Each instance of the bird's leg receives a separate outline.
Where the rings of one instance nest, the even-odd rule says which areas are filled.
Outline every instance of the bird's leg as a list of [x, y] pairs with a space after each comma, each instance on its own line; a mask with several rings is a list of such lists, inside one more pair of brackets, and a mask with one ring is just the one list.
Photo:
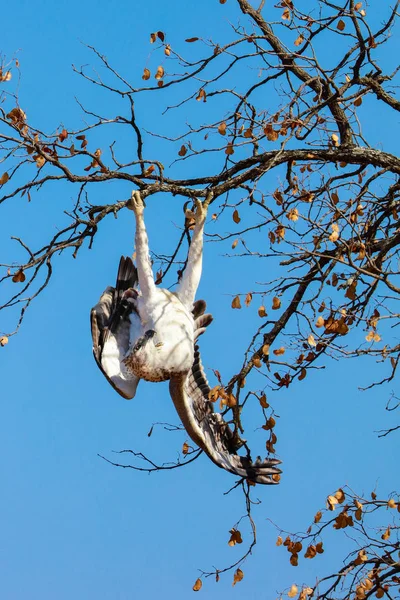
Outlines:
[[148, 240], [144, 219], [144, 204], [140, 192], [136, 190], [132, 192], [131, 199], [127, 207], [134, 211], [136, 222], [135, 242], [136, 254], [136, 263], [138, 274], [139, 286], [144, 298], [149, 299], [154, 293], [156, 288], [150, 259]]
[[187, 264], [176, 292], [181, 302], [191, 310], [200, 281], [202, 269], [203, 240], [204, 226], [207, 214], [208, 207], [213, 195], [210, 190], [203, 204], [200, 200], [195, 199], [196, 210], [195, 213], [195, 226], [189, 250]]

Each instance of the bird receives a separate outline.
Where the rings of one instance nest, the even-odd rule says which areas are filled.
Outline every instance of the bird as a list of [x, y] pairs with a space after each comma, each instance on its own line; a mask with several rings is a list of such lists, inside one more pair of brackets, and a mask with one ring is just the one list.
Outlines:
[[134, 212], [136, 223], [135, 239], [136, 267], [130, 257], [121, 257], [115, 287], [108, 286], [91, 312], [91, 328], [94, 357], [98, 366], [112, 387], [125, 399], [131, 399], [135, 396], [140, 379], [150, 382], [169, 381], [169, 392], [178, 415], [189, 437], [217, 466], [253, 483], [276, 484], [279, 480], [279, 459], [269, 458], [262, 460], [259, 456], [254, 463], [250, 456], [238, 455], [237, 450], [245, 443], [232, 430], [221, 414], [215, 411], [214, 404], [209, 400], [210, 388], [201, 360], [198, 339], [206, 330], [213, 320], [212, 314], [207, 313], [205, 300], [195, 300], [202, 270], [203, 240], [204, 226], [212, 193], [208, 194], [203, 202], [195, 198], [195, 223], [186, 266], [176, 290], [172, 292], [155, 284], [150, 258], [148, 239], [144, 219], [144, 203], [140, 192], [135, 189], [127, 206]]

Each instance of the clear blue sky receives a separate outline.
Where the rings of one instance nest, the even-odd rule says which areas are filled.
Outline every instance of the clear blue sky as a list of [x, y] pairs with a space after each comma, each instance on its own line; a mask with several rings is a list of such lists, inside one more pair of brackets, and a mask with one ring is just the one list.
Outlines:
[[[98, 452], [113, 459], [112, 450], [127, 448], [139, 450], [158, 460], [174, 460], [186, 435], [156, 430], [151, 438], [146, 437], [153, 421], [177, 422], [166, 384], [141, 384], [133, 402], [123, 401], [107, 384], [92, 359], [88, 312], [105, 286], [113, 283], [120, 254], [132, 253], [133, 215], [127, 211], [117, 220], [109, 220], [96, 237], [93, 250], [82, 250], [76, 262], [66, 254], [57, 259], [53, 279], [45, 294], [30, 308], [20, 334], [1, 350], [1, 400], [0, 447], [1, 466], [0, 523], [0, 596], [6, 600], [125, 600], [162, 598], [188, 599], [199, 568], [206, 570], [233, 562], [241, 547], [228, 548], [229, 530], [245, 511], [240, 493], [222, 495], [236, 480], [203, 457], [187, 468], [149, 475], [112, 467], [97, 456]], [[230, 574], [216, 584], [208, 580], [200, 593], [205, 598], [272, 598], [295, 581], [312, 585], [315, 575], [341, 566], [334, 553], [341, 545], [334, 537], [331, 548], [323, 558], [310, 561], [301, 571], [289, 566], [286, 551], [275, 548], [276, 531], [266, 520], [270, 519], [289, 530], [306, 528], [328, 493], [347, 483], [360, 493], [367, 493], [377, 485], [383, 496], [392, 489], [396, 462], [393, 437], [378, 440], [375, 431], [390, 424], [383, 408], [391, 389], [378, 388], [369, 393], [359, 393], [358, 384], [372, 381], [373, 362], [361, 361], [357, 364], [333, 364], [273, 399], [280, 421], [277, 432], [284, 473], [280, 486], [256, 489], [262, 505], [255, 509], [259, 540], [253, 556], [242, 566], [246, 578], [232, 590]], [[71, 64], [95, 63], [80, 41], [96, 46], [129, 78], [139, 81], [150, 50], [149, 32], [163, 29], [172, 45], [183, 50], [185, 37], [212, 36], [216, 41], [229, 37], [228, 21], [236, 23], [239, 17], [232, 0], [221, 6], [217, 0], [178, 2], [88, 2], [39, 0], [33, 3], [20, 0], [2, 31], [1, 51], [9, 57], [17, 50], [22, 72], [19, 99], [31, 122], [52, 131], [61, 121], [68, 127], [77, 126], [82, 118], [74, 99], [75, 94], [90, 107], [107, 111], [108, 98], [72, 73]], [[231, 294], [251, 290], [254, 281], [266, 280], [267, 264], [223, 258], [231, 245], [206, 244], [204, 272], [200, 296], [206, 298], [215, 320], [202, 341], [203, 361], [208, 369], [217, 368], [226, 376], [241, 364], [241, 355], [234, 350], [245, 342], [257, 318], [255, 307], [240, 311], [230, 310]], [[73, 206], [74, 189], [52, 186], [34, 195], [31, 203], [18, 197], [2, 207], [0, 251], [5, 263], [17, 256], [8, 236], [18, 235], [33, 246], [41, 243], [64, 222], [63, 211]], [[153, 250], [166, 254], [173, 248], [180, 211], [178, 201], [151, 198], [146, 215]], [[97, 188], [91, 200], [100, 203], [128, 197], [131, 189], [125, 184]], [[386, 119], [375, 133], [370, 115], [370, 134], [390, 152], [396, 149], [389, 137], [391, 122]], [[144, 120], [162, 123], [157, 95], [140, 105]], [[158, 141], [154, 143], [147, 155], [157, 159]], [[173, 132], [176, 118], [172, 113], [168, 126]], [[262, 451], [262, 434], [253, 436]], [[122, 141], [127, 152], [130, 140]]]

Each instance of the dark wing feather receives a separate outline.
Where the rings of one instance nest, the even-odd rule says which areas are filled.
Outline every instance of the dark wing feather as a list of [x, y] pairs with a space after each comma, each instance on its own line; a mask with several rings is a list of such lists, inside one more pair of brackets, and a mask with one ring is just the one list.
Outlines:
[[[281, 462], [276, 459], [258, 459], [254, 463], [247, 457], [238, 455], [236, 451], [244, 442], [236, 437], [229, 426], [220, 414], [214, 412], [213, 405], [209, 400], [209, 385], [201, 361], [199, 349], [196, 344], [195, 349], [193, 366], [187, 377], [173, 377], [170, 381], [170, 393], [177, 411], [188, 434], [191, 438], [209, 457], [218, 466], [236, 475], [261, 484], [273, 484], [278, 483], [271, 477], [282, 472], [276, 467]], [[195, 338], [199, 336], [198, 331], [202, 333], [211, 321], [213, 317], [201, 313], [195, 322]]]
[[120, 361], [128, 350], [131, 321], [130, 316], [134, 309], [134, 303], [133, 298], [125, 298], [123, 293], [137, 285], [137, 271], [129, 257], [121, 257], [117, 278], [116, 287], [107, 287], [96, 306], [91, 311], [91, 326], [93, 345], [93, 353], [97, 364], [106, 378], [116, 391], [126, 399], [134, 397], [139, 379], [127, 374]]

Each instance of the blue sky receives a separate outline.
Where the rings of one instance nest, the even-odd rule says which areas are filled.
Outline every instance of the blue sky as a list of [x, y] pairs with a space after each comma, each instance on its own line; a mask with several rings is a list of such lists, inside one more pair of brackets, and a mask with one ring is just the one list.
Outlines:
[[[97, 369], [91, 354], [89, 311], [106, 285], [112, 284], [120, 255], [132, 253], [133, 215], [127, 211], [104, 224], [91, 251], [83, 249], [75, 261], [66, 253], [57, 259], [54, 275], [46, 293], [30, 308], [20, 333], [1, 352], [2, 377], [0, 439], [1, 477], [0, 596], [8, 600], [70, 599], [131, 600], [141, 597], [187, 599], [200, 568], [206, 570], [232, 563], [241, 547], [228, 548], [229, 530], [245, 511], [240, 493], [222, 495], [236, 480], [203, 457], [187, 468], [149, 475], [110, 466], [97, 455], [114, 458], [112, 451], [131, 447], [159, 460], [173, 460], [186, 438], [183, 433], [167, 433], [158, 427], [149, 439], [146, 435], [154, 421], [177, 423], [166, 384], [141, 384], [135, 399], [128, 403], [115, 394]], [[312, 584], [316, 574], [340, 567], [341, 538], [334, 536], [326, 555], [296, 570], [288, 564], [286, 551], [275, 548], [276, 531], [267, 518], [289, 530], [306, 528], [327, 495], [346, 483], [359, 493], [369, 493], [377, 484], [382, 496], [394, 486], [391, 476], [396, 464], [394, 437], [377, 440], [376, 430], [391, 424], [383, 409], [391, 389], [380, 388], [361, 394], [357, 385], [372, 381], [374, 364], [361, 360], [357, 363], [332, 363], [299, 386], [275, 394], [274, 405], [280, 418], [277, 432], [284, 473], [280, 486], [256, 489], [262, 504], [255, 509], [259, 541], [253, 556], [242, 566], [246, 578], [232, 590], [230, 574], [216, 584], [208, 579], [200, 593], [204, 598], [272, 598], [294, 582]], [[139, 82], [144, 66], [157, 63], [147, 39], [151, 31], [164, 30], [174, 47], [184, 48], [183, 39], [197, 35], [222, 40], [229, 38], [229, 23], [241, 19], [230, 0], [224, 6], [213, 0], [168, 3], [96, 2], [19, 1], [17, 13], [2, 31], [2, 52], [9, 58], [17, 51], [21, 66], [20, 101], [31, 122], [52, 131], [61, 122], [72, 128], [82, 120], [75, 96], [100, 112], [119, 111], [104, 94], [72, 73], [71, 64], [94, 63], [94, 58], [80, 42], [95, 45], [129, 78]], [[223, 255], [231, 250], [229, 244], [206, 244], [203, 277], [199, 297], [205, 297], [215, 320], [201, 343], [204, 365], [230, 375], [241, 363], [240, 349], [257, 321], [256, 306], [237, 311], [230, 310], [231, 295], [251, 289], [255, 280], [265, 280], [265, 264], [245, 259], [227, 259]], [[73, 206], [74, 190], [68, 186], [51, 186], [34, 195], [31, 204], [19, 197], [2, 206], [0, 252], [5, 261], [19, 258], [9, 236], [18, 235], [35, 247], [64, 222], [63, 212]], [[155, 252], [168, 253], [176, 240], [181, 211], [178, 200], [153, 197], [146, 211], [151, 246]], [[372, 114], [366, 120], [370, 135], [388, 151], [396, 151], [389, 134], [391, 123], [382, 113], [382, 124], [375, 132]], [[92, 200], [101, 203], [128, 197], [131, 191], [125, 183], [96, 188]], [[138, 109], [146, 122], [165, 123], [157, 95], [142, 101]], [[155, 158], [162, 145], [150, 139], [148, 155]], [[170, 115], [167, 127], [179, 129], [178, 116]], [[121, 140], [121, 149], [129, 153], [130, 139]], [[256, 431], [253, 438], [262, 446], [262, 434]]]

